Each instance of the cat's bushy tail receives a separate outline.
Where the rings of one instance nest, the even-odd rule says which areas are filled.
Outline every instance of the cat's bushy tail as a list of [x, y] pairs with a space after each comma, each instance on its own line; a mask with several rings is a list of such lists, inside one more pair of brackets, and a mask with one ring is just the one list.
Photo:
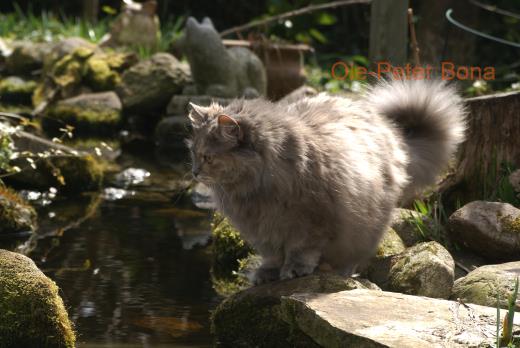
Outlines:
[[408, 168], [410, 183], [403, 194], [402, 201], [408, 201], [422, 188], [435, 183], [435, 179], [446, 165], [458, 146], [464, 139], [466, 124], [466, 111], [461, 97], [453, 87], [447, 85], [444, 81], [420, 80], [411, 80], [407, 81], [398, 81], [382, 82], [373, 87], [367, 96], [369, 104], [376, 108], [376, 112], [384, 115], [392, 120], [402, 129], [406, 144], [408, 145], [410, 162]]

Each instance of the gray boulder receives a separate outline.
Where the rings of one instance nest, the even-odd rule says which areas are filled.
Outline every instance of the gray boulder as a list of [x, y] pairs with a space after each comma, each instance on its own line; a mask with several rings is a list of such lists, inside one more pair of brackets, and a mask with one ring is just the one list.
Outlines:
[[[455, 281], [452, 292], [451, 298], [455, 300], [459, 298], [465, 302], [494, 307], [496, 307], [498, 298], [500, 298], [500, 307], [504, 308], [508, 308], [508, 297], [513, 292], [516, 278], [520, 276], [520, 261], [494, 265], [488, 265], [477, 268], [462, 278]], [[515, 309], [520, 311], [520, 305], [518, 302]]]
[[448, 230], [451, 238], [457, 242], [472, 250], [478, 254], [488, 259], [495, 260], [516, 260], [520, 259], [520, 210], [509, 204], [496, 202], [474, 201], [464, 206], [452, 214], [449, 219]]
[[51, 50], [51, 44], [47, 43], [38, 43], [27, 41], [20, 41], [12, 43], [12, 51], [6, 58], [6, 67], [9, 73], [16, 75], [29, 75], [33, 72], [42, 68], [45, 55]]
[[101, 92], [99, 93], [87, 93], [74, 97], [62, 100], [49, 108], [46, 113], [47, 117], [42, 120], [42, 126], [45, 131], [51, 134], [55, 134], [66, 125], [74, 126], [76, 134], [109, 135], [117, 131], [121, 123], [121, 117], [122, 105], [116, 93], [112, 92]]
[[[321, 347], [398, 348], [441, 347], [492, 347], [496, 341], [496, 309], [475, 305], [465, 306], [457, 302], [378, 291], [359, 289], [328, 294], [318, 294], [310, 292], [283, 297], [281, 303], [281, 316], [291, 329], [291, 332], [300, 332], [306, 335]], [[518, 314], [514, 320], [516, 330], [520, 322]], [[269, 336], [270, 332], [265, 332], [264, 336]]]
[[282, 319], [280, 310], [282, 297], [303, 292], [321, 294], [356, 289], [376, 289], [378, 288], [366, 280], [342, 277], [329, 274], [316, 274], [308, 276], [285, 281], [270, 283], [254, 287], [235, 294], [223, 301], [215, 310], [212, 317], [213, 329], [217, 339], [225, 347], [320, 347], [314, 341], [297, 330], [292, 330], [290, 325]]
[[368, 278], [385, 290], [399, 292], [407, 294], [424, 296], [436, 298], [449, 298], [454, 280], [454, 261], [451, 255], [443, 246], [436, 242], [424, 242], [416, 245], [407, 249], [402, 253], [388, 257], [374, 260], [369, 266], [366, 272]]
[[157, 124], [154, 137], [155, 143], [159, 151], [163, 151], [168, 152], [173, 151], [177, 153], [187, 153], [187, 148], [185, 142], [185, 140], [189, 137], [191, 129], [191, 124], [186, 116], [172, 116], [164, 118]]
[[50, 70], [54, 65], [58, 61], [67, 55], [72, 54], [79, 48], [85, 48], [96, 53], [100, 53], [101, 51], [96, 45], [91, 43], [84, 39], [79, 37], [68, 37], [57, 42], [52, 45], [52, 49], [45, 55], [43, 60], [44, 68]]
[[181, 92], [182, 88], [190, 81], [190, 73], [187, 66], [178, 61], [174, 56], [166, 53], [156, 53], [149, 59], [142, 61], [128, 69], [122, 76], [122, 84], [117, 88], [117, 92], [121, 99], [124, 108], [131, 111], [136, 111], [163, 110], [174, 94]]

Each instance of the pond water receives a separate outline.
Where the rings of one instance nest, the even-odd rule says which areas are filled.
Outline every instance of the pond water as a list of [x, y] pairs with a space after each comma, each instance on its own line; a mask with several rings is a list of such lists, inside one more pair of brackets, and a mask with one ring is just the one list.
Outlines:
[[[152, 174], [142, 184], [122, 190], [108, 190], [106, 194], [90, 194], [72, 199], [59, 199], [49, 205], [39, 209], [40, 223], [39, 238], [33, 238], [21, 247], [60, 288], [62, 296], [77, 330], [79, 347], [208, 347], [212, 345], [209, 315], [220, 299], [213, 290], [210, 278], [210, 251], [208, 246], [210, 229], [210, 212], [195, 209], [193, 205], [175, 194], [173, 189], [189, 168], [181, 164], [173, 167], [161, 167], [136, 158], [127, 159], [122, 162], [122, 169], [130, 166], [144, 168]], [[115, 193], [128, 193], [124, 197]]]

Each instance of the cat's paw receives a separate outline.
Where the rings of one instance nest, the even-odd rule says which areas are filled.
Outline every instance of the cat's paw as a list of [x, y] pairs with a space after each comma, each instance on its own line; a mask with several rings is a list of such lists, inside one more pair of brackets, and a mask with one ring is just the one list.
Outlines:
[[293, 263], [288, 263], [283, 266], [280, 271], [280, 279], [284, 280], [287, 279], [291, 279], [308, 275], [314, 272], [316, 265], [311, 264], [307, 264], [299, 262]]
[[258, 285], [274, 281], [279, 280], [279, 275], [280, 270], [277, 268], [265, 268], [261, 267], [254, 273], [253, 277], [252, 282], [254, 285]]

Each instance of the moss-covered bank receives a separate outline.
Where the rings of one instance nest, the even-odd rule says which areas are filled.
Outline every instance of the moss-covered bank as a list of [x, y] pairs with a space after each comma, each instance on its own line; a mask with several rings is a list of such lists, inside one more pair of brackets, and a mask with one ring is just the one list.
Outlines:
[[15, 234], [21, 232], [31, 232], [35, 230], [37, 214], [33, 207], [31, 206], [14, 191], [8, 188], [0, 186], [0, 236]]
[[0, 249], [0, 347], [4, 348], [11, 347], [75, 347], [75, 334], [62, 300], [58, 294], [58, 288], [55, 283], [44, 275], [36, 266], [33, 261], [22, 255]]

